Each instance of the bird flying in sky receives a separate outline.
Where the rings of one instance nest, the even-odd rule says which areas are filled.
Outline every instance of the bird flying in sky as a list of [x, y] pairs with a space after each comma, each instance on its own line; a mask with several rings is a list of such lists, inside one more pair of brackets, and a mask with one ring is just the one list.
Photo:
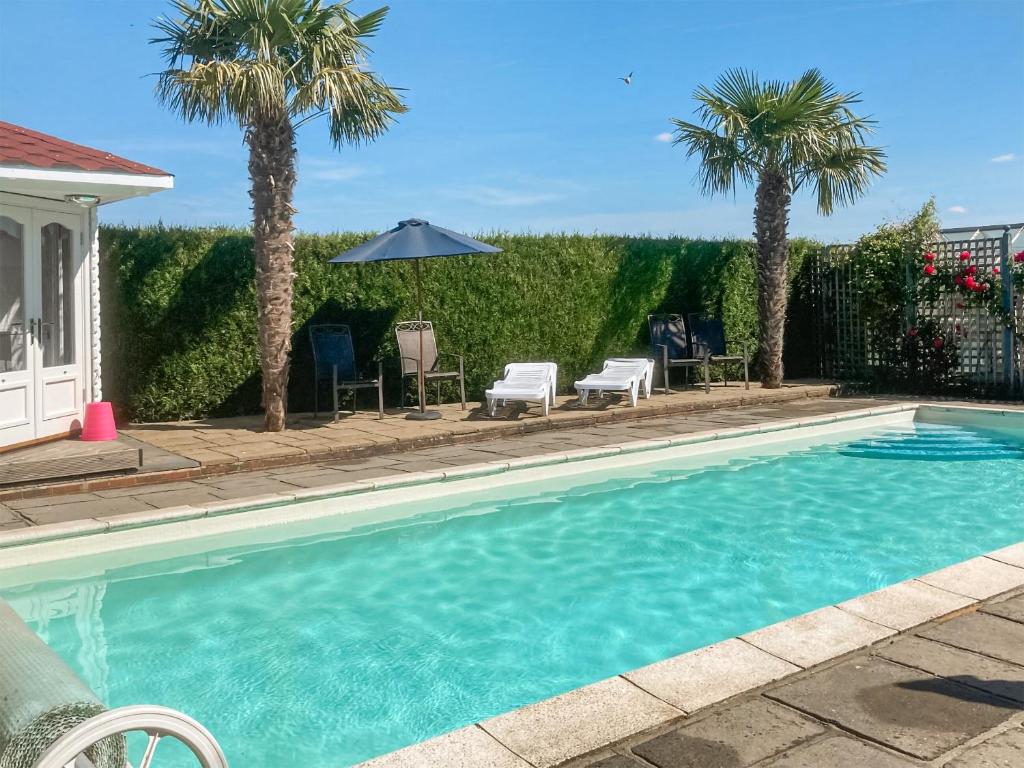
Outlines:
[[633, 71], [626, 76], [618, 78], [624, 82], [627, 86], [631, 84], [633, 76]]

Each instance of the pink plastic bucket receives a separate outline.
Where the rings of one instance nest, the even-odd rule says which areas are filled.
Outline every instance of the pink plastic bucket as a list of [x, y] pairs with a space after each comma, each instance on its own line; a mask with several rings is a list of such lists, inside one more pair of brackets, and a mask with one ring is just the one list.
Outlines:
[[117, 439], [117, 433], [111, 402], [93, 402], [85, 405], [84, 425], [80, 438], [84, 441], [108, 441]]

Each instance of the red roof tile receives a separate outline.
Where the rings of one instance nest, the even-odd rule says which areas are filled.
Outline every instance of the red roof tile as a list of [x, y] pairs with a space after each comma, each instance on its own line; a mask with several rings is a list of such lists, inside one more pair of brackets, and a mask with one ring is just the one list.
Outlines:
[[86, 171], [92, 171], [167, 176], [172, 175], [157, 168], [145, 165], [96, 149], [68, 142], [58, 138], [9, 123], [0, 121], [0, 166], [9, 166]]

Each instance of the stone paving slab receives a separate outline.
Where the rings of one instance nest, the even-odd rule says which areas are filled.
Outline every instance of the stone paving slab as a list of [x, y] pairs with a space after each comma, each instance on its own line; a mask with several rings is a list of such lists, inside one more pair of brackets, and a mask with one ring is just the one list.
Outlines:
[[692, 712], [741, 692], [767, 684], [799, 670], [796, 666], [738, 639], [731, 639], [625, 673], [624, 677], [650, 693], [686, 712]]
[[1024, 595], [1018, 595], [1018, 596], [1005, 600], [993, 603], [982, 607], [981, 612], [997, 616], [1013, 621], [1024, 623]]
[[7, 525], [13, 523], [23, 523], [22, 519], [13, 509], [0, 504], [0, 525]]
[[765, 695], [834, 725], [920, 759], [930, 760], [1002, 723], [1017, 711], [1017, 707], [980, 691], [878, 658], [858, 657], [822, 671], [814, 675], [770, 689]]
[[987, 599], [1010, 590], [1024, 585], [1024, 568], [1020, 568], [985, 557], [977, 557], [921, 577], [920, 581], [947, 591], [978, 599]]
[[54, 497], [38, 497], [34, 498], [9, 500], [3, 503], [8, 507], [15, 510], [27, 510], [38, 507], [54, 506], [54, 505], [97, 500], [98, 496], [92, 493], [75, 493]]
[[593, 751], [627, 736], [682, 717], [683, 713], [619, 677], [614, 677], [501, 715], [481, 723], [482, 728], [511, 750], [538, 768], [550, 768], [578, 755]]
[[974, 688], [1024, 704], [1024, 668], [985, 656], [955, 648], [920, 637], [909, 636], [876, 650], [876, 655], [959, 683]]
[[987, 557], [1017, 567], [1024, 568], [1024, 543], [1020, 543], [996, 551], [988, 554]]
[[1024, 666], [1024, 625], [1000, 617], [978, 612], [966, 615], [924, 630], [918, 633], [920, 636], [1023, 666]]
[[529, 764], [508, 750], [477, 726], [468, 726], [428, 741], [419, 743], [361, 764], [361, 768], [533, 768]]
[[589, 768], [643, 768], [640, 763], [627, 757], [620, 755], [614, 755], [609, 757], [602, 759], [597, 762], [590, 764]]
[[[155, 507], [136, 497], [128, 497], [113, 499], [105, 499], [97, 497], [92, 499], [49, 506], [38, 506], [22, 510], [21, 514], [35, 525], [44, 525], [74, 521], [125, 513], [146, 511]], [[177, 502], [166, 506], [178, 506], [181, 502]]]
[[921, 581], [911, 580], [893, 585], [838, 604], [838, 608], [878, 624], [898, 630], [906, 630], [970, 605], [973, 599], [933, 587]]
[[952, 760], [944, 764], [943, 768], [1021, 768], [1024, 764], [1024, 727], [1018, 727], [999, 733], [968, 749]]
[[761, 764], [765, 768], [907, 768], [918, 764], [864, 742], [842, 736], [838, 736], [817, 742], [781, 757]]
[[824, 726], [783, 706], [757, 696], [720, 711], [634, 747], [633, 752], [659, 768], [742, 768], [774, 756], [824, 732]]
[[805, 668], [839, 656], [892, 635], [896, 631], [833, 607], [827, 607], [742, 635], [741, 639], [781, 659]]

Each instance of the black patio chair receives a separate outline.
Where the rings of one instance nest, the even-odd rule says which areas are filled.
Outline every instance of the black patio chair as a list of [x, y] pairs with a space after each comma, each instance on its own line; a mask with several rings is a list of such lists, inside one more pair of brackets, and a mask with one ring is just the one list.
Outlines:
[[684, 368], [686, 385], [689, 385], [689, 373], [691, 369], [704, 363], [703, 359], [696, 358], [692, 353], [690, 337], [683, 316], [676, 314], [649, 314], [648, 318], [652, 356], [655, 361], [661, 367], [665, 394], [670, 394], [669, 369], [674, 368]]
[[314, 361], [315, 380], [314, 385], [314, 417], [318, 416], [320, 384], [325, 380], [330, 382], [333, 399], [334, 421], [338, 420], [339, 408], [339, 392], [352, 391], [353, 413], [356, 408], [357, 390], [377, 388], [379, 420], [384, 418], [382, 364], [379, 360], [376, 379], [365, 376], [357, 369], [350, 327], [342, 324], [320, 324], [310, 326], [309, 331]]
[[[418, 377], [418, 363], [420, 355], [420, 341], [422, 328], [422, 353], [424, 369], [424, 399], [427, 384], [435, 381], [437, 388], [437, 401], [440, 405], [440, 385], [443, 380], [458, 380], [462, 410], [466, 410], [466, 401], [464, 379], [464, 356], [457, 354], [438, 350], [431, 321], [407, 321], [396, 324], [396, 337], [399, 350], [402, 376], [402, 403], [404, 408], [408, 390], [406, 383], [408, 377]], [[445, 358], [457, 361], [458, 370], [443, 370], [439, 368], [440, 360]]]
[[742, 363], [745, 389], [749, 389], [749, 361], [746, 341], [742, 342], [742, 355], [728, 355], [723, 320], [692, 312], [688, 319], [693, 355], [705, 361], [705, 390], [710, 391], [710, 366], [718, 364], [723, 366], [724, 385], [728, 387], [728, 365]]

